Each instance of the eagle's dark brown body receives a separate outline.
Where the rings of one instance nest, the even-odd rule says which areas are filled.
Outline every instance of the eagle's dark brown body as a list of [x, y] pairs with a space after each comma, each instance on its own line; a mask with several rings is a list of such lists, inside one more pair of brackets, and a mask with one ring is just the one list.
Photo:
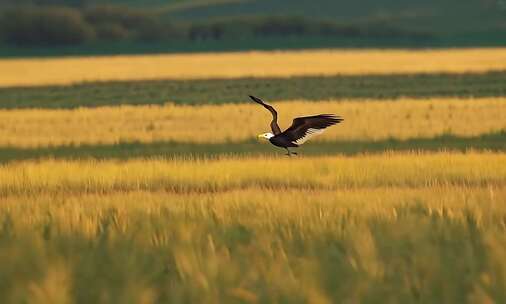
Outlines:
[[277, 122], [277, 111], [270, 105], [258, 98], [250, 95], [251, 99], [260, 104], [271, 112], [273, 118], [270, 125], [273, 133], [269, 139], [272, 144], [278, 147], [284, 148], [288, 151], [288, 155], [293, 153], [287, 148], [298, 147], [311, 137], [317, 134], [321, 134], [324, 129], [335, 124], [342, 122], [342, 118], [333, 114], [323, 114], [312, 116], [294, 118], [292, 125], [289, 128], [282, 132]]
[[298, 147], [299, 145], [294, 143], [287, 138], [283, 133], [279, 133], [281, 134], [276, 135], [268, 140], [274, 145], [278, 147], [284, 148], [293, 147]]

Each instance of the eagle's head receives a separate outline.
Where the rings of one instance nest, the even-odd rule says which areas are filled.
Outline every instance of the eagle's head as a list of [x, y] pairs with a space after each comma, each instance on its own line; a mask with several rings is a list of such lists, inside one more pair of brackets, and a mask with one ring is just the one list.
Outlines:
[[274, 136], [274, 134], [270, 133], [265, 133], [258, 135], [258, 139], [267, 140], [268, 140]]

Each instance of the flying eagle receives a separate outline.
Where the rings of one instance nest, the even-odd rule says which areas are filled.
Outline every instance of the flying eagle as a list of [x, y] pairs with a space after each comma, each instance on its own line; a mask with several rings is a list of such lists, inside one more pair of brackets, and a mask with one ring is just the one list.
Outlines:
[[313, 136], [323, 133], [324, 129], [335, 124], [342, 122], [342, 118], [333, 114], [322, 114], [313, 116], [299, 117], [294, 119], [291, 126], [289, 128], [282, 132], [277, 122], [277, 112], [273, 107], [262, 100], [256, 97], [249, 95], [250, 98], [264, 107], [271, 112], [273, 118], [270, 124], [273, 133], [266, 133], [258, 135], [258, 138], [269, 140], [273, 145], [287, 149], [287, 155], [298, 154], [289, 150], [290, 147], [297, 147], [304, 143]]

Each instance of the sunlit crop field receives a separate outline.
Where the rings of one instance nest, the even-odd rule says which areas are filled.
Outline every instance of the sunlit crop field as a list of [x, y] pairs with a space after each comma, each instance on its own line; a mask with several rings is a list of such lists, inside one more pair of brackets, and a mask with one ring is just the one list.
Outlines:
[[[230, 143], [254, 139], [257, 134], [270, 131], [269, 124], [272, 118], [268, 111], [251, 102], [250, 104], [240, 104], [185, 106], [169, 104], [162, 106], [126, 106], [68, 110], [0, 110], [0, 145], [14, 147], [42, 147], [64, 145], [101, 144], [115, 144], [121, 142], [139, 142], [146, 143], [164, 141], [171, 141], [185, 143]], [[481, 135], [506, 130], [506, 99], [501, 97], [472, 99], [438, 98], [422, 100], [402, 99], [387, 101], [363, 100], [349, 100], [313, 102], [293, 101], [274, 103], [280, 114], [280, 125], [284, 128], [288, 128], [295, 117], [322, 113], [333, 113], [344, 117], [345, 121], [314, 140], [314, 141], [407, 139], [416, 138], [430, 138], [441, 135], [451, 135], [467, 137]]]
[[[401, 50], [333, 50], [35, 59], [0, 59], [0, 303], [405, 303], [506, 303], [506, 86], [506, 49]], [[278, 109], [281, 128], [286, 129], [295, 117], [325, 113], [339, 114], [345, 120], [300, 147], [298, 156], [286, 157], [281, 149], [256, 141], [256, 135], [269, 131], [270, 113], [247, 98], [250, 93], [264, 97]]]
[[436, 73], [447, 72], [456, 73], [498, 71], [506, 69], [506, 50], [502, 48], [481, 49], [411, 50], [319, 50], [307, 51], [192, 54], [157, 55], [141, 56], [118, 56], [46, 59], [0, 59], [0, 87], [19, 86], [36, 86], [54, 84], [62, 85], [88, 81], [170, 79], [194, 79], [256, 77], [283, 77], [321, 75], [327, 76], [339, 74], [346, 75], [417, 73]]
[[440, 153], [432, 154], [383, 154], [366, 156], [342, 157], [276, 158], [278, 157], [264, 158], [225, 157], [213, 159], [197, 159], [193, 160], [177, 159], [168, 161], [161, 159], [141, 159], [126, 161], [71, 161], [51, 160], [32, 162], [28, 161], [3, 165], [0, 171], [0, 195], [39, 193], [76, 193], [144, 190], [186, 192], [208, 192], [229, 190], [237, 188], [264, 187], [276, 190], [289, 188], [308, 189], [329, 189], [390, 186], [414, 187], [444, 185], [478, 186], [487, 185], [502, 185], [506, 178], [506, 155], [491, 153], [469, 153], [463, 154]]
[[126, 161], [30, 161], [1, 165], [0, 170], [0, 253], [1, 295], [6, 302], [52, 303], [126, 302], [130, 303], [189, 302], [207, 303], [306, 302], [314, 303], [367, 302], [387, 295], [390, 302], [505, 302], [504, 286], [506, 250], [506, 170], [504, 153], [414, 153], [298, 158], [229, 157], [210, 160], [175, 159], [141, 159]]

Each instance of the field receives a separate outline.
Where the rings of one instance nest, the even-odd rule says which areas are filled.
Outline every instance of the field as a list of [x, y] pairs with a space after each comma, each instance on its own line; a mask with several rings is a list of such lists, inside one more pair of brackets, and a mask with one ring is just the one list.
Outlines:
[[[147, 143], [169, 141], [184, 143], [234, 143], [254, 139], [257, 134], [269, 131], [270, 113], [266, 111], [260, 111], [255, 103], [246, 104], [189, 106], [167, 105], [104, 107], [87, 109], [61, 110], [12, 110], [0, 112], [0, 145], [8, 147], [37, 147], [79, 145], [116, 144], [122, 142], [134, 142]], [[506, 129], [506, 98], [494, 98], [459, 100], [446, 98], [422, 100], [402, 99], [391, 101], [327, 101], [317, 102], [289, 101], [274, 104], [280, 112], [280, 125], [286, 128], [291, 124], [293, 117], [316, 114], [322, 109], [331, 113], [338, 113], [346, 119], [346, 123], [314, 140], [333, 141], [354, 140], [373, 141], [389, 139], [405, 140], [415, 138], [430, 138], [443, 135], [469, 137], [501, 132]]]
[[[454, 0], [433, 0], [409, 2], [394, 0], [379, 4], [373, 0], [364, 0], [359, 3], [330, 0], [318, 0], [311, 2], [300, 0], [150, 0], [140, 2], [129, 0], [25, 0], [16, 2], [5, 0], [0, 2], [0, 57], [22, 58], [27, 57], [36, 57], [156, 54], [196, 52], [221, 52], [261, 50], [296, 50], [342, 48], [437, 48], [506, 47], [504, 21], [505, 3], [501, 0], [471, 0], [462, 5], [456, 5]], [[47, 79], [42, 81], [55, 84], [54, 73], [44, 69]], [[95, 79], [98, 70], [94, 69], [87, 75]], [[109, 20], [102, 20], [103, 14], [109, 14]], [[59, 70], [56, 74], [76, 69]], [[65, 8], [65, 16], [58, 14]], [[30, 9], [30, 4], [35, 4], [37, 8]], [[17, 10], [15, 18], [12, 8]], [[123, 75], [124, 71], [113, 76]]]
[[0, 59], [0, 68], [3, 72], [0, 76], [0, 87], [58, 85], [72, 84], [80, 82], [124, 80], [189, 79], [256, 77], [330, 76], [337, 75], [374, 75], [416, 73], [455, 73], [501, 71], [506, 69], [506, 52], [504, 48], [492, 48], [488, 49], [422, 50], [415, 51], [397, 50], [343, 50], [339, 51], [323, 50], [281, 52], [214, 53], [206, 54], [182, 54], [139, 56], [123, 56], [40, 59]]
[[458, 98], [499, 97], [506, 95], [506, 72], [496, 72], [455, 74], [443, 73], [383, 75], [327, 76], [309, 76], [282, 78], [249, 78], [190, 80], [120, 81], [80, 83], [68, 86], [15, 87], [0, 89], [0, 109], [42, 108], [49, 109], [73, 109], [81, 107], [91, 107], [129, 105], [150, 105], [170, 103], [185, 105], [220, 104], [232, 104], [243, 103], [247, 101], [245, 94], [255, 94], [268, 100], [283, 101], [300, 99], [306, 101], [339, 100], [347, 99], [358, 100], [394, 100], [404, 97], [416, 99], [449, 97]]
[[390, 302], [432, 302], [442, 298], [449, 303], [462, 301], [477, 302], [504, 301], [504, 230], [506, 226], [506, 165], [498, 168], [497, 164], [506, 162], [505, 154], [483, 153], [457, 153], [413, 154], [409, 153], [351, 157], [322, 157], [301, 159], [259, 158], [222, 158], [213, 160], [163, 159], [116, 161], [54, 161], [13, 163], [0, 169], [1, 220], [2, 266], [3, 279], [2, 294], [8, 301], [38, 303], [70, 302], [76, 298], [82, 303], [116, 301], [138, 303], [163, 302], [294, 302], [331, 303], [337, 300], [352, 302], [373, 302], [380, 297], [388, 296]]
[[[209, 54], [199, 67], [192, 61], [195, 55], [164, 56], [2, 60], [0, 66], [12, 72], [0, 74], [0, 275], [0, 303], [506, 303], [506, 98], [504, 49], [428, 51], [339, 51]], [[268, 131], [269, 112], [247, 100], [247, 94], [259, 94], [278, 108], [281, 128], [286, 128], [295, 116], [334, 112], [346, 120], [300, 148], [298, 156], [287, 158], [282, 150], [254, 140], [257, 134]]]

